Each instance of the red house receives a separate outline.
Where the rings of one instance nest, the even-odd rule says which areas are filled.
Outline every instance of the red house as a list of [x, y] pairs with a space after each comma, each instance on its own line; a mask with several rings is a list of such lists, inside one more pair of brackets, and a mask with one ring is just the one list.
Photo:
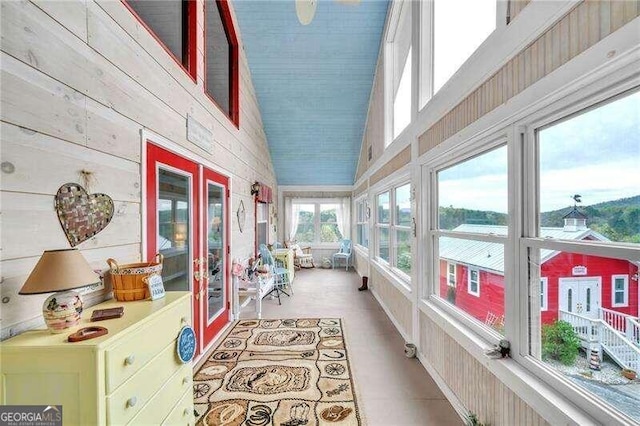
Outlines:
[[[630, 261], [542, 249], [540, 263], [540, 297], [541, 323], [548, 324], [557, 319], [562, 319], [584, 327], [585, 321], [605, 323], [636, 346], [640, 346], [639, 307], [640, 297], [638, 287], [639, 265]], [[444, 237], [439, 241], [440, 257], [440, 295], [461, 309], [481, 321], [497, 329], [502, 327], [504, 316], [504, 245], [489, 242], [464, 240]], [[575, 209], [565, 217], [565, 226], [561, 228], [541, 228], [541, 237], [568, 240], [592, 240], [609, 241], [606, 237], [586, 227], [586, 217]], [[502, 226], [462, 224], [453, 230], [484, 234], [506, 235], [508, 227]], [[591, 336], [585, 336], [585, 340], [592, 341]]]

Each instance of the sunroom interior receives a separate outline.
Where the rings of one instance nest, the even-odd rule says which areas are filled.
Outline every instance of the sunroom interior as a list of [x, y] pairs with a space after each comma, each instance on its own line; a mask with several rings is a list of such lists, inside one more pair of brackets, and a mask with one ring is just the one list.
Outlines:
[[[63, 405], [63, 424], [224, 424], [211, 408], [203, 418], [192, 377], [243, 319], [282, 320], [327, 315], [358, 323], [354, 309], [377, 313], [370, 330], [389, 322], [398, 351], [414, 346], [415, 356], [397, 362], [414, 376], [428, 381], [445, 406], [420, 407], [426, 398], [402, 394], [404, 415], [395, 415], [397, 407], [371, 408], [382, 400], [363, 391], [361, 412], [347, 424], [489, 424], [493, 425], [640, 424], [640, 123], [640, 2], [607, 0], [29, 0], [1, 2], [1, 284], [0, 405]], [[84, 306], [80, 326], [91, 325], [87, 313], [100, 307], [124, 306], [124, 317], [110, 320], [109, 334], [72, 345], [65, 340], [77, 324], [50, 325], [51, 292], [80, 287]], [[42, 283], [33, 291], [34, 273], [48, 252], [77, 249], [96, 274], [95, 281], [72, 285]], [[124, 397], [124, 390], [155, 386], [153, 375], [187, 327], [194, 333], [193, 354], [170, 371], [189, 376], [167, 397], [174, 376], [157, 375], [157, 394]], [[257, 290], [247, 299], [238, 283], [258, 274], [263, 244], [285, 271], [284, 283], [254, 278]], [[152, 282], [134, 275], [159, 263], [162, 292], [154, 301]], [[382, 365], [356, 356], [355, 382]], [[313, 421], [342, 421], [348, 410], [329, 420], [324, 410]], [[372, 351], [391, 351], [391, 345], [371, 342]], [[268, 296], [276, 285], [287, 293], [276, 300]], [[97, 377], [74, 376], [73, 364]], [[348, 240], [349, 256], [333, 257]], [[124, 366], [140, 364], [140, 372], [127, 373]], [[139, 297], [125, 282], [143, 286]], [[329, 307], [328, 292], [341, 301]], [[357, 331], [368, 334], [364, 316]], [[403, 387], [401, 373], [390, 388]], [[155, 409], [162, 394], [167, 409]], [[264, 424], [246, 414], [246, 424]], [[383, 420], [375, 412], [395, 413]]]

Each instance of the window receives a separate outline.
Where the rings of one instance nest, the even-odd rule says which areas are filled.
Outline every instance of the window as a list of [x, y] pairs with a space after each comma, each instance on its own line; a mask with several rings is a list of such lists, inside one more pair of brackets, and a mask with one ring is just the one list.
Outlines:
[[316, 199], [302, 200], [296, 199], [292, 201], [291, 227], [295, 228], [295, 234], [294, 239], [298, 242], [334, 245], [345, 238], [349, 238], [347, 234], [349, 227], [350, 216], [349, 209], [350, 201], [348, 197], [344, 199]]
[[548, 278], [544, 277], [540, 277], [540, 310], [543, 311], [547, 311], [548, 309]]
[[[438, 219], [430, 233], [435, 248], [432, 260], [439, 284], [435, 288], [436, 297], [445, 302], [447, 308], [464, 315], [481, 329], [502, 332], [502, 319], [504, 315], [504, 295], [505, 279], [504, 260], [507, 237], [508, 207], [507, 146], [503, 145], [453, 164], [444, 163], [436, 172], [433, 193], [437, 193]], [[456, 280], [456, 263], [466, 277], [466, 286]], [[480, 295], [480, 274], [483, 270], [483, 291]], [[478, 303], [478, 297], [482, 298], [483, 303]]]
[[480, 277], [478, 269], [468, 268], [468, 293], [475, 296], [480, 297]]
[[[626, 314], [637, 312], [637, 304], [629, 312], [628, 277], [638, 271], [637, 259], [640, 246], [640, 235], [637, 225], [640, 212], [640, 175], [637, 171], [640, 160], [640, 145], [637, 140], [640, 129], [640, 94], [636, 92], [621, 96], [553, 122], [532, 124], [531, 137], [525, 139], [525, 151], [539, 159], [525, 157], [525, 164], [535, 165], [531, 179], [525, 187], [526, 222], [523, 229], [530, 234], [520, 240], [525, 248], [518, 269], [540, 283], [545, 276], [548, 301], [547, 312], [541, 312], [545, 305], [537, 298], [530, 298], [529, 355], [542, 362], [545, 368], [541, 370], [555, 386], [561, 386], [560, 377], [571, 384], [570, 388], [579, 387], [625, 414], [640, 420], [640, 416], [610, 390], [616, 387], [596, 370], [587, 384], [570, 373], [592, 362], [606, 370], [620, 370], [623, 363], [640, 367], [640, 353], [629, 330], [635, 327]], [[549, 347], [549, 336], [560, 326], [577, 338], [579, 342], [589, 342], [589, 351], [576, 347], [569, 357], [560, 357]], [[631, 354], [622, 361], [623, 352]]]
[[401, 276], [402, 280], [409, 281], [413, 262], [412, 249], [412, 225], [411, 188], [409, 183], [394, 187], [387, 191], [381, 193], [376, 196], [376, 207], [377, 211], [375, 228], [377, 236], [377, 249], [376, 254], [377, 258]]
[[[496, 23], [496, 0], [435, 0], [433, 16], [433, 92], [436, 93], [455, 73], [493, 31]], [[432, 26], [425, 25], [426, 29]]]
[[256, 251], [262, 243], [266, 245], [269, 243], [268, 239], [269, 231], [268, 233], [269, 225], [269, 213], [268, 215], [269, 204], [255, 201], [256, 209]]
[[166, 51], [185, 69], [192, 79], [196, 80], [196, 0], [129, 0], [125, 3], [142, 23], [161, 44]]
[[239, 126], [239, 86], [238, 63], [238, 43], [229, 7], [228, 0], [206, 0], [205, 7], [205, 92], [235, 124]]
[[369, 218], [369, 209], [367, 200], [366, 197], [362, 197], [356, 201], [356, 212], [357, 232], [356, 243], [364, 248], [368, 248], [369, 244], [369, 226], [368, 222]]
[[390, 144], [411, 123], [412, 115], [412, 2], [394, 2], [392, 13], [395, 24], [394, 28], [389, 30], [385, 46], [385, 89], [388, 107], [386, 114], [390, 130], [385, 140], [386, 145]]
[[627, 307], [629, 303], [628, 302], [628, 275], [614, 275], [611, 277], [612, 287], [612, 307]]

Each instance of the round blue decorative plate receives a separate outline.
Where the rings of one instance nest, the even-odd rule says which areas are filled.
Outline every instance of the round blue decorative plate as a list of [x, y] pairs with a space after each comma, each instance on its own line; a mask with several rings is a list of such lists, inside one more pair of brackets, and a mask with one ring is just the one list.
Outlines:
[[182, 363], [186, 363], [191, 361], [195, 355], [196, 349], [196, 337], [194, 329], [190, 326], [186, 324], [180, 331], [178, 336], [176, 349], [178, 357]]

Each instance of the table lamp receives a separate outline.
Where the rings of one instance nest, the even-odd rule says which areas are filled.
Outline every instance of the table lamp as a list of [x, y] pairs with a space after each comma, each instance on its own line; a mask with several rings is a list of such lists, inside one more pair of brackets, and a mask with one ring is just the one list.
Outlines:
[[72, 290], [96, 283], [101, 279], [92, 269], [80, 252], [75, 249], [48, 250], [44, 252], [28, 278], [19, 292], [22, 295], [56, 292], [46, 299], [43, 306], [43, 314], [46, 325], [52, 333], [61, 333], [79, 325], [83, 304], [79, 293]]

